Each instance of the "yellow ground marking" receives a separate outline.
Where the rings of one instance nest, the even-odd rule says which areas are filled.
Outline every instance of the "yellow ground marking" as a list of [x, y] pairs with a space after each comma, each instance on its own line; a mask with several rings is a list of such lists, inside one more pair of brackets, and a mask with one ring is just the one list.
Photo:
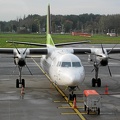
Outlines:
[[[53, 102], [58, 103], [62, 102], [60, 103], [64, 102], [67, 103], [65, 102], [69, 102], [73, 103], [73, 101], [58, 101], [56, 100]], [[79, 100], [75, 102], [79, 103], [77, 102], [82, 103], [85, 101], [81, 100]]]
[[[73, 107], [65, 106], [61, 106], [63, 107], [57, 107], [61, 109], [64, 108], [62, 109], [72, 108], [73, 110]], [[85, 107], [78, 107], [77, 105], [77, 108], [82, 109]]]
[[[33, 58], [31, 58], [38, 67], [45, 75], [48, 79], [58, 91], [64, 98], [72, 108], [73, 104], [69, 102], [67, 97], [63, 92], [56, 84], [52, 82], [50, 78], [46, 73], [39, 65]], [[82, 120], [86, 120], [84, 117], [77, 108], [72, 109], [76, 112], [76, 113]]]
[[75, 113], [60, 113], [63, 115], [77, 115], [77, 113], [73, 112]]
[[56, 103], [69, 103], [66, 101], [53, 101]]

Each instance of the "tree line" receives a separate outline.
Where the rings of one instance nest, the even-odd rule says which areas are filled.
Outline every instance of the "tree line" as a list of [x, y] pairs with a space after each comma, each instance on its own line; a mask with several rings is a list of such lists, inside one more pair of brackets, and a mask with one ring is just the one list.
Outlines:
[[[101, 34], [111, 33], [115, 32], [114, 33], [120, 34], [120, 14], [108, 15], [90, 14], [83, 14], [79, 15], [51, 15], [51, 29], [53, 33], [58, 33], [62, 32], [69, 33], [72, 31], [78, 31], [90, 33]], [[44, 33], [46, 30], [46, 16], [34, 15], [28, 15], [27, 17], [25, 16], [22, 18], [18, 18], [15, 20], [7, 21], [9, 22], [4, 21], [0, 21], [0, 32], [14, 32], [33, 33]]]

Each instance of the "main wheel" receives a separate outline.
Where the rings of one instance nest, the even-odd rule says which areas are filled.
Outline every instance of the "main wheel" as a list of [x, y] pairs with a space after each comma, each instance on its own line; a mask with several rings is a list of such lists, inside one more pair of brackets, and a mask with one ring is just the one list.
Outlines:
[[100, 115], [100, 108], [98, 108], [98, 115]]
[[95, 87], [95, 78], [93, 78], [92, 81], [92, 87]]
[[87, 108], [85, 104], [84, 106], [84, 110], [86, 111], [86, 107]]
[[19, 79], [16, 79], [16, 88], [19, 88]]
[[75, 97], [76, 100], [76, 94], [73, 94], [72, 98], [73, 96], [73, 101]]
[[101, 87], [101, 79], [99, 77], [97, 81], [97, 86], [100, 87]]
[[22, 79], [22, 85], [25, 89], [25, 81], [26, 80]]
[[87, 113], [88, 115], [90, 111], [88, 107]]

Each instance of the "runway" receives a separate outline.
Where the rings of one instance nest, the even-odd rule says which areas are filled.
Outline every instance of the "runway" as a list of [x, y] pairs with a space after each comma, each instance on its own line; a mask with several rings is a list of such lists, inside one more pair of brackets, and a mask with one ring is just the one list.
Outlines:
[[[26, 81], [25, 95], [22, 99], [20, 92], [21, 92], [21, 88], [17, 89], [16, 87], [15, 89], [16, 80], [18, 77], [18, 68], [15, 67], [13, 60], [13, 58], [6, 58], [1, 56], [0, 61], [0, 120], [47, 120], [45, 119], [54, 120], [58, 119], [61, 120], [80, 120], [81, 118], [75, 113], [73, 109], [69, 107], [69, 104], [65, 101], [64, 97], [60, 94], [41, 71], [36, 64], [32, 59], [27, 59], [27, 64], [29, 67], [33, 75], [30, 75], [30, 74], [26, 67], [22, 70], [23, 77]], [[99, 72], [99, 76], [102, 80], [102, 87], [98, 88], [99, 87], [92, 88], [91, 85], [91, 80], [94, 76], [94, 72], [91, 73], [93, 66], [88, 63], [87, 60], [87, 55], [79, 55], [80, 58], [85, 68], [86, 73], [86, 77], [85, 80], [82, 85], [79, 86], [80, 90], [79, 89], [76, 91], [77, 97], [77, 103], [78, 109], [84, 117], [87, 120], [119, 120], [120, 116], [120, 83], [120, 61], [114, 61], [110, 60], [110, 63], [109, 63], [112, 74], [113, 77], [110, 77], [107, 67], [101, 67]], [[83, 108], [82, 94], [84, 89], [94, 89], [100, 94], [101, 94], [102, 99], [101, 104], [101, 113], [102, 114], [98, 115], [93, 114], [89, 115], [86, 114]], [[67, 97], [68, 93], [68, 92], [65, 87], [60, 87], [60, 89], [64, 92]], [[108, 90], [109, 94], [108, 95], [104, 95], [106, 85], [108, 86]], [[110, 55], [117, 58], [119, 58], [119, 55]], [[105, 47], [111, 47], [114, 45], [105, 45]], [[39, 65], [39, 59], [37, 58], [35, 60]], [[88, 46], [90, 45], [85, 45]]]

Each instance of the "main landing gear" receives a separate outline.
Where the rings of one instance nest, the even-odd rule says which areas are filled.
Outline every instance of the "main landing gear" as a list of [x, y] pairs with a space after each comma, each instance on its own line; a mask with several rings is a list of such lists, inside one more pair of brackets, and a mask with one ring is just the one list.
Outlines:
[[76, 91], [75, 87], [76, 89], [76, 86], [71, 86], [73, 87], [69, 86], [69, 92], [71, 92], [71, 94], [69, 94], [68, 99], [68, 100], [73, 101], [75, 97], [76, 100], [76, 94], [74, 94], [74, 91]]
[[92, 79], [92, 87], [95, 87], [97, 83], [98, 88], [99, 87], [101, 87], [101, 80], [102, 79], [98, 78], [99, 64], [95, 63], [94, 64], [94, 69], [92, 70], [95, 70], [95, 78]]
[[19, 88], [19, 84], [21, 84], [21, 86], [25, 88], [25, 80], [23, 79], [21, 79], [22, 74], [21, 76], [22, 67], [19, 67], [18, 65], [19, 71], [19, 79], [16, 79], [16, 88]]
[[92, 87], [95, 87], [97, 83], [97, 87], [101, 87], [101, 79], [99, 78], [95, 79], [94, 77], [92, 80]]

